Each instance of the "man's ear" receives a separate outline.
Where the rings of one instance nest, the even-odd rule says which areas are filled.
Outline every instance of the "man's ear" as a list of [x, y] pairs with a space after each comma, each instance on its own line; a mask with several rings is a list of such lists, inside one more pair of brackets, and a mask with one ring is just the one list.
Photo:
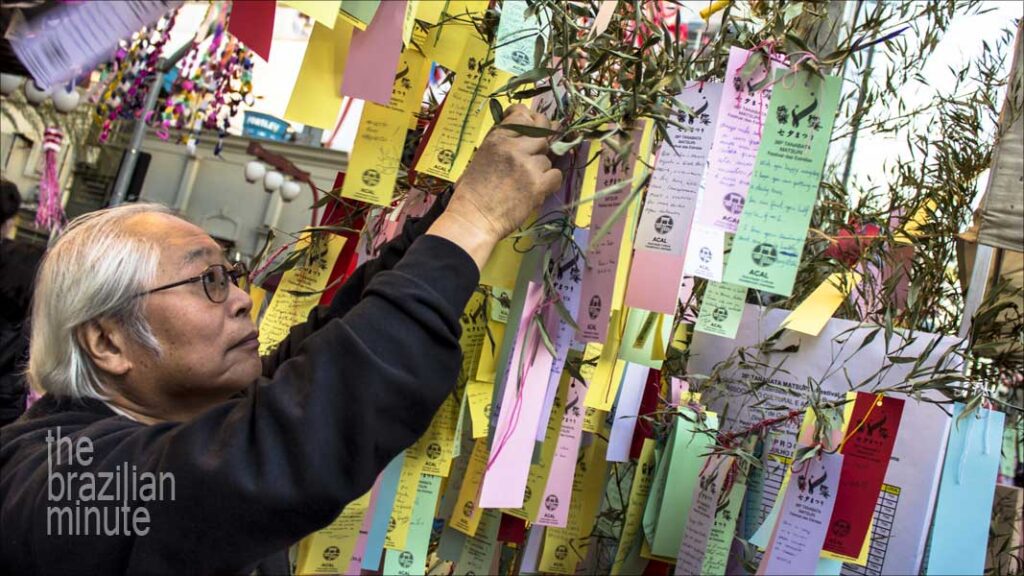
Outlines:
[[132, 363], [128, 356], [126, 334], [120, 324], [108, 319], [98, 319], [90, 321], [78, 328], [76, 335], [80, 344], [97, 367], [104, 372], [116, 376], [124, 376], [132, 367]]

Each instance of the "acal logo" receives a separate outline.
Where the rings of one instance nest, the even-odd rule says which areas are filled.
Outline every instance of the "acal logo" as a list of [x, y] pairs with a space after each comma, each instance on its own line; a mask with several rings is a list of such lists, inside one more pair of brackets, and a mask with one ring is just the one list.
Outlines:
[[361, 179], [363, 183], [367, 186], [373, 187], [379, 184], [381, 179], [379, 172], [373, 169], [368, 169], [363, 172]]
[[698, 254], [699, 258], [704, 264], [708, 264], [712, 259], [713, 255], [710, 249], [706, 247], [701, 247]]
[[848, 535], [851, 531], [851, 526], [849, 522], [845, 519], [841, 519], [836, 521], [832, 528], [832, 533], [839, 537], [844, 537]]
[[441, 457], [442, 449], [438, 443], [434, 442], [429, 444], [426, 450], [427, 457], [431, 460], [436, 460]]
[[742, 212], [745, 202], [744, 197], [738, 193], [730, 192], [723, 197], [723, 206], [730, 214], [737, 215]]
[[544, 503], [545, 507], [548, 511], [553, 511], [558, 508], [559, 504], [559, 500], [557, 496], [553, 494], [546, 496]]
[[438, 162], [444, 165], [451, 165], [454, 160], [454, 152], [449, 149], [442, 149], [437, 152], [437, 158]]
[[330, 546], [323, 550], [323, 556], [324, 560], [329, 561], [333, 561], [337, 559], [340, 555], [340, 548], [336, 546]]
[[514, 50], [510, 55], [513, 62], [521, 66], [528, 66], [530, 63], [530, 59], [527, 54], [520, 50]]
[[492, 407], [491, 403], [486, 403], [483, 408], [484, 416], [489, 419], [491, 414]]
[[674, 221], [670, 215], [664, 214], [657, 218], [654, 224], [655, 231], [660, 235], [666, 235], [671, 231], [674, 225]]
[[528, 485], [525, 489], [524, 494], [524, 503], [530, 501], [532, 497], [532, 491]]
[[567, 557], [568, 553], [568, 548], [564, 545], [560, 545], [556, 547], [554, 554], [557, 560], [563, 560]]
[[396, 523], [395, 518], [391, 517], [388, 522], [387, 531], [389, 533], [393, 531], [396, 527]]
[[602, 308], [602, 301], [599, 295], [595, 295], [591, 299], [588, 308], [588, 315], [592, 320], [596, 320], [600, 313]]
[[715, 307], [712, 313], [712, 318], [717, 322], [724, 322], [728, 318], [729, 314], [725, 308], [721, 307]]
[[776, 247], [772, 244], [768, 243], [760, 243], [754, 247], [751, 257], [755, 264], [763, 268], [770, 266], [777, 261], [778, 255]]
[[414, 559], [413, 555], [409, 551], [404, 551], [400, 553], [398, 560], [399, 565], [404, 568], [409, 568], [412, 566]]
[[468, 501], [464, 504], [462, 512], [464, 516], [468, 518], [472, 516], [475, 509], [475, 505], [472, 501]]

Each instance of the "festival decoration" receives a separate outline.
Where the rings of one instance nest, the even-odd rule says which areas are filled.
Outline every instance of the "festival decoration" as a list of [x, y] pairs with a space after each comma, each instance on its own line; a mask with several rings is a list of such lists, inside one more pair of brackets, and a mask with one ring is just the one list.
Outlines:
[[43, 145], [44, 163], [42, 176], [39, 183], [39, 196], [35, 222], [37, 227], [52, 232], [59, 232], [66, 219], [64, 213], [62, 202], [62, 192], [58, 176], [58, 161], [63, 140], [63, 134], [55, 127], [48, 127], [45, 132]]

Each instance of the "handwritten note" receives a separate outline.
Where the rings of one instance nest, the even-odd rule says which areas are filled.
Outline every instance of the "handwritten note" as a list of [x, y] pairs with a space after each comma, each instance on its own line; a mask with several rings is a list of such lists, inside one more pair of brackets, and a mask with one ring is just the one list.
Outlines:
[[386, 574], [425, 574], [426, 570], [427, 555], [434, 514], [440, 490], [441, 478], [433, 475], [424, 474], [420, 476], [416, 491], [415, 502], [408, 530], [407, 545], [401, 549], [389, 549], [386, 553], [382, 572]]
[[696, 220], [703, 225], [729, 232], [736, 232], [745, 203], [762, 137], [762, 126], [772, 89], [757, 90], [753, 89], [765, 76], [772, 77], [770, 72], [782, 66], [775, 62], [760, 64], [751, 78], [745, 78], [740, 73], [748, 59], [763, 57], [734, 46], [730, 52], [719, 110], [716, 116], [719, 123], [708, 159], [703, 196]]
[[825, 539], [828, 523], [837, 499], [838, 482], [843, 461], [842, 454], [822, 453], [804, 461], [795, 463], [791, 475], [793, 479], [787, 487], [776, 524], [765, 554], [757, 571], [758, 575], [814, 574], [818, 564], [818, 558]]
[[560, 403], [561, 419], [558, 438], [541, 504], [536, 519], [537, 524], [546, 526], [565, 527], [567, 522], [572, 488], [582, 432], [583, 412], [583, 400], [586, 394], [586, 385], [567, 374], [562, 380], [564, 403]]
[[[612, 301], [621, 243], [627, 220], [620, 215], [613, 223], [611, 218], [630, 194], [630, 187], [627, 183], [614, 191], [595, 199], [590, 223], [591, 241], [587, 250], [586, 261], [581, 290], [581, 304], [577, 322], [580, 329], [577, 339], [582, 342], [597, 342], [606, 340], [613, 305]], [[605, 146], [601, 153], [596, 186], [598, 195], [618, 184], [631, 182], [636, 161], [636, 153], [639, 146], [639, 135], [634, 133], [632, 151], [628, 158], [620, 161], [612, 147]], [[607, 233], [598, 239], [595, 235], [608, 224]]]
[[306, 320], [309, 313], [318, 303], [322, 292], [326, 286], [332, 269], [345, 243], [345, 237], [329, 234], [327, 240], [310, 244], [308, 235], [299, 243], [298, 247], [308, 246], [309, 250], [318, 252], [310, 255], [307, 265], [297, 267], [285, 272], [265, 313], [260, 327], [259, 342], [259, 353], [264, 356], [273, 349], [286, 337], [293, 326]]
[[722, 282], [709, 282], [706, 288], [697, 322], [694, 328], [695, 332], [702, 332], [730, 338], [735, 338], [743, 315], [748, 288], [744, 286], [739, 286]]
[[501, 5], [501, 17], [495, 42], [495, 65], [498, 69], [517, 75], [530, 71], [535, 67], [534, 56], [536, 39], [539, 35], [546, 40], [550, 17], [546, 9], [535, 9], [533, 14], [527, 17], [528, 3], [524, 0], [508, 0]]
[[410, 103], [418, 110], [426, 79], [424, 75], [423, 56], [412, 49], [401, 53], [398, 72], [402, 77], [394, 81], [390, 100], [386, 106], [367, 101], [364, 106], [352, 152], [349, 159], [348, 172], [341, 191], [341, 196], [382, 206], [389, 206], [392, 201], [395, 184], [400, 166], [408, 118], [411, 114]]
[[390, 517], [387, 524], [384, 547], [393, 550], [402, 550], [406, 548], [408, 533], [424, 461], [424, 457], [418, 443], [405, 451], [405, 456]]
[[[370, 499], [371, 492], [367, 493], [347, 505], [339, 516], [328, 526], [306, 537], [303, 542], [303, 555], [298, 560], [298, 573], [341, 573], [349, 564]], [[336, 554], [326, 552], [330, 549], [338, 550]]]
[[721, 494], [714, 522], [708, 537], [707, 547], [702, 567], [699, 573], [703, 575], [714, 576], [725, 576], [729, 555], [736, 532], [737, 523], [746, 492], [747, 487], [744, 475], [740, 474], [730, 490]]
[[445, 103], [428, 142], [416, 166], [416, 171], [454, 182], [460, 176], [469, 162], [485, 116], [489, 115], [486, 96], [494, 88], [498, 78], [498, 70], [489, 64], [491, 49], [487, 43], [474, 36], [468, 36], [457, 67], [455, 80], [445, 99]]
[[719, 497], [735, 457], [715, 454], [709, 457], [705, 466], [701, 471], [691, 496], [691, 505], [676, 560], [675, 575], [701, 574], [711, 532], [715, 522], [719, 501]]
[[500, 511], [493, 509], [487, 509], [482, 511], [476, 535], [467, 539], [461, 550], [456, 566], [455, 574], [485, 574], [490, 573], [493, 560], [500, 545], [497, 540], [502, 515]]
[[779, 71], [764, 130], [764, 134], [750, 186], [750, 194], [734, 241], [732, 254], [724, 276], [725, 281], [786, 296], [791, 295], [827, 153], [840, 93], [840, 78], [829, 76], [822, 79], [803, 71], [792, 75]]

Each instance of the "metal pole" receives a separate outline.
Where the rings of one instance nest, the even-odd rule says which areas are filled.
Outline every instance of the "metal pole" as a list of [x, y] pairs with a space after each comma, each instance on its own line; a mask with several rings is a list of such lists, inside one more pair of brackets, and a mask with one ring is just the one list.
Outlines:
[[[135, 121], [132, 136], [119, 170], [109, 203], [111, 207], [119, 205], [124, 202], [130, 180], [135, 168], [146, 129], [146, 119], [155, 108], [160, 92], [160, 88], [166, 74], [191, 50], [193, 43], [188, 41], [176, 51], [166, 58], [160, 58], [154, 70], [154, 76], [150, 84], [145, 103], [139, 117]], [[212, 25], [207, 29], [206, 34], [212, 29]], [[200, 42], [202, 38], [197, 37], [196, 43]]]
[[138, 119], [136, 119], [131, 139], [120, 167], [109, 203], [111, 207], [119, 205], [124, 202], [129, 184], [135, 168], [146, 129], [146, 118], [155, 108], [160, 91], [160, 87], [164, 78], [164, 61], [161, 60], [156, 69], [147, 94], [145, 104]]

